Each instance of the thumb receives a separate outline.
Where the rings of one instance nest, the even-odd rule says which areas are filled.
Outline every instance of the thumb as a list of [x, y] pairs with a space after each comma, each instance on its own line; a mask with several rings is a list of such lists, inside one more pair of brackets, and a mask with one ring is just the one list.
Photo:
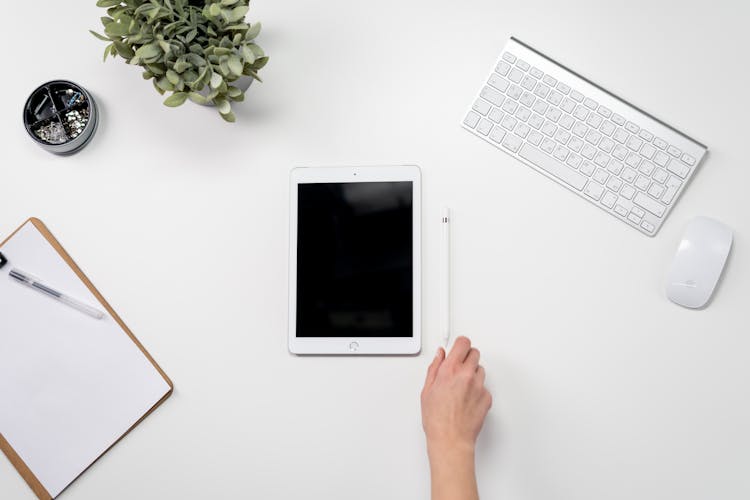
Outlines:
[[425, 382], [425, 387], [432, 385], [437, 375], [438, 370], [445, 358], [445, 352], [443, 348], [439, 347], [437, 352], [432, 362], [429, 366]]

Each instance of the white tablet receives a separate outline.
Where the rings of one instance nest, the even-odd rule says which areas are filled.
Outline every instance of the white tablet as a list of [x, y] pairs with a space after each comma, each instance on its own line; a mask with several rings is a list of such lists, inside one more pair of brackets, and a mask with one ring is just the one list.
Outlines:
[[289, 350], [296, 354], [417, 354], [421, 347], [421, 189], [420, 171], [417, 166], [378, 166], [374, 167], [319, 167], [294, 169], [291, 174], [290, 212], [289, 305]]

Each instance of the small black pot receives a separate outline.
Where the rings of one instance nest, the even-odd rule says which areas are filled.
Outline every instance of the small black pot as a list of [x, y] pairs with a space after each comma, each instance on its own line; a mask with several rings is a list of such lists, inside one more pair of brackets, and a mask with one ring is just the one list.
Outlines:
[[98, 111], [93, 97], [81, 86], [67, 80], [53, 80], [40, 86], [32, 92], [25, 104], [23, 114], [24, 125], [31, 138], [47, 151], [58, 154], [73, 154], [85, 146], [92, 139], [98, 124]]

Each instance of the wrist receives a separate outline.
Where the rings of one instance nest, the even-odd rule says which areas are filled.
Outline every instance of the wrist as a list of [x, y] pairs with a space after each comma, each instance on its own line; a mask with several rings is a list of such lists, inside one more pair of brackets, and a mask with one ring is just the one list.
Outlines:
[[444, 465], [452, 468], [474, 464], [475, 448], [473, 443], [458, 441], [432, 441], [427, 444], [429, 460], [432, 468]]

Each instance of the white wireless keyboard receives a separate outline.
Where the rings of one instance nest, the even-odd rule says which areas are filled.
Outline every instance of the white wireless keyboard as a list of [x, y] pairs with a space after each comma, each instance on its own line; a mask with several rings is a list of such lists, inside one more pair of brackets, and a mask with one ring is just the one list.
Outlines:
[[706, 153], [706, 147], [538, 52], [515, 38], [511, 38], [463, 121], [464, 128], [571, 190], [631, 226], [650, 236], [656, 234]]

